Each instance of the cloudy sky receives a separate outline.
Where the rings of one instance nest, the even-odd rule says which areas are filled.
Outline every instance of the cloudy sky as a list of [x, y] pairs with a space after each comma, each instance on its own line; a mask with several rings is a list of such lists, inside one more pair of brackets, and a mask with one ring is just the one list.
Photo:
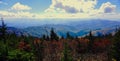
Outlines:
[[51, 18], [79, 18], [84, 19], [89, 18], [93, 19], [97, 18], [102, 19], [120, 19], [120, 0], [0, 0], [0, 17], [9, 18], [9, 19], [20, 18], [36, 19]]

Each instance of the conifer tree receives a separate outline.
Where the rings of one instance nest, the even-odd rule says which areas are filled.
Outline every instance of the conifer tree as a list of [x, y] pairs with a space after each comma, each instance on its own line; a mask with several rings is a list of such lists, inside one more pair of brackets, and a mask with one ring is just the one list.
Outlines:
[[4, 45], [2, 55], [3, 53], [2, 57], [2, 60], [5, 61], [3, 60], [7, 60], [8, 50], [6, 40], [6, 32], [7, 28], [4, 22], [3, 18], [1, 18], [1, 22], [2, 22], [0, 30], [0, 35], [2, 42], [3, 40]]
[[88, 48], [88, 52], [92, 52], [94, 41], [94, 36], [92, 35], [92, 31], [90, 31], [88, 38], [89, 39]]
[[67, 42], [65, 42], [64, 45], [63, 56], [61, 60], [62, 61], [73, 61], [73, 59], [70, 54], [70, 50], [69, 50]]
[[50, 36], [51, 40], [58, 40], [59, 38], [55, 32], [53, 28], [52, 28], [50, 32]]
[[120, 30], [118, 30], [116, 34], [114, 36], [114, 43], [112, 51], [113, 58], [117, 60], [115, 61], [120, 61]]
[[1, 18], [1, 22], [2, 22], [0, 29], [0, 35], [1, 39], [5, 42], [3, 43], [6, 43], [6, 37], [5, 39], [6, 33], [7, 28], [5, 23], [4, 22], [3, 18]]
[[69, 39], [73, 39], [73, 38], [68, 31], [66, 34], [66, 38]]
[[48, 41], [50, 40], [50, 39], [48, 35], [46, 37], [47, 42]]
[[64, 36], [61, 36], [61, 39], [64, 39]]
[[44, 40], [46, 40], [47, 36], [46, 38], [46, 35], [43, 35], [42, 38]]

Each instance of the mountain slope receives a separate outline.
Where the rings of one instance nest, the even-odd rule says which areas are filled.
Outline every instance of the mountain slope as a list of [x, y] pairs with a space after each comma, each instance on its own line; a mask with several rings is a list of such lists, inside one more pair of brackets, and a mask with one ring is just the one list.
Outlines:
[[105, 34], [113, 33], [115, 30], [116, 26], [120, 26], [120, 22], [115, 21], [101, 20], [92, 20], [90, 21], [75, 21], [65, 24], [67, 25], [63, 24], [65, 25], [61, 24], [50, 24], [38, 26], [29, 27], [22, 29], [22, 31], [27, 33], [33, 36], [37, 37], [41, 37], [43, 34], [48, 35], [49, 35], [51, 28], [54, 28], [55, 32], [60, 36], [64, 36], [65, 37], [67, 32], [68, 32], [73, 36], [83, 36], [88, 34], [90, 30], [93, 31], [94, 35], [102, 34], [106, 33]]

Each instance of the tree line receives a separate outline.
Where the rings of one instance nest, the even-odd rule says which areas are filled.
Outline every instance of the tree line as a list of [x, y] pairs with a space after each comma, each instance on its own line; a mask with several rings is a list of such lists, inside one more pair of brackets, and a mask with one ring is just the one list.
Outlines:
[[89, 60], [94, 61], [92, 60], [103, 61], [120, 61], [120, 30], [118, 27], [114, 35], [110, 34], [99, 36], [93, 36], [92, 31], [88, 32], [90, 33], [84, 37], [78, 38], [77, 36], [75, 37], [71, 36], [69, 32], [66, 33], [66, 38], [62, 36], [63, 37], [59, 37], [56, 33], [53, 28], [51, 29], [50, 34], [51, 35], [44, 35], [40, 38], [35, 37], [31, 36], [26, 36], [24, 35], [18, 36], [15, 32], [11, 33], [7, 33], [7, 28], [6, 24], [5, 24], [3, 19], [1, 19], [2, 26], [1, 24], [0, 29], [0, 61], [85, 61]]

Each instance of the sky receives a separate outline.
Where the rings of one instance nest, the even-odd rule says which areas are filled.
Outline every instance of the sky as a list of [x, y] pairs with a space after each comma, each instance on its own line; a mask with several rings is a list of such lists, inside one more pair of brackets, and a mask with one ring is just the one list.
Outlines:
[[119, 20], [120, 18], [120, 0], [0, 0], [0, 17], [2, 17], [10, 19], [15, 19], [20, 18], [25, 19], [23, 18], [34, 19], [41, 19], [58, 18], [67, 19], [67, 18], [71, 19], [69, 18], [88, 19], [108, 19]]

